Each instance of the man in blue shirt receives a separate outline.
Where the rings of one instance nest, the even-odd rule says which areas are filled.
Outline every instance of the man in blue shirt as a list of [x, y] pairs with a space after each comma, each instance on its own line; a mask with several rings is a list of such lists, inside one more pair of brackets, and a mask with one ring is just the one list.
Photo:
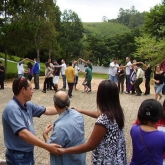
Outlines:
[[35, 88], [33, 89], [39, 89], [39, 79], [40, 67], [39, 63], [38, 63], [36, 58], [34, 59], [33, 72], [34, 80]]
[[34, 165], [34, 156], [33, 152], [35, 144], [37, 146], [45, 149], [52, 153], [55, 153], [56, 149], [60, 145], [52, 144], [47, 144], [38, 139], [35, 135], [33, 119], [33, 117], [39, 117], [43, 114], [48, 115], [53, 115], [58, 113], [54, 107], [45, 107], [39, 106], [28, 101], [30, 101], [31, 100], [33, 93], [32, 87], [30, 81], [24, 78], [25, 77], [21, 77], [16, 79], [13, 81], [12, 89], [14, 94], [14, 96], [5, 108], [2, 114], [2, 120], [4, 135], [4, 142], [7, 149], [6, 152], [6, 161], [8, 165]]
[[[52, 143], [56, 143], [62, 146], [62, 147], [66, 148], [79, 145], [84, 143], [84, 120], [82, 115], [78, 112], [74, 110], [69, 108], [70, 102], [69, 97], [66, 92], [62, 91], [58, 91], [54, 96], [54, 105], [59, 115], [59, 118], [55, 121], [54, 126], [52, 125], [48, 125], [45, 129], [43, 135], [43, 136], [45, 140], [48, 144]], [[50, 165], [86, 165], [86, 154], [84, 153], [82, 154], [71, 154], [59, 155], [51, 154], [50, 157]], [[53, 128], [53, 132], [49, 139], [48, 134]]]

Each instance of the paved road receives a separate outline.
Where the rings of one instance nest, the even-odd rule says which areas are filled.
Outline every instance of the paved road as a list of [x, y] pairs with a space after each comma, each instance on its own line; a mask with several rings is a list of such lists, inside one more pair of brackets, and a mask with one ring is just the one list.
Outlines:
[[[127, 145], [127, 157], [129, 163], [131, 155], [132, 150], [131, 145], [131, 140], [129, 132], [133, 122], [134, 122], [136, 118], [137, 112], [139, 106], [143, 100], [149, 98], [153, 98], [153, 92], [152, 90], [152, 94], [147, 96], [136, 96], [125, 94], [120, 94], [120, 98], [121, 104], [124, 110], [125, 116], [125, 134]], [[93, 90], [92, 92], [88, 94], [81, 91], [82, 85], [81, 85], [83, 80], [84, 79], [80, 78], [78, 88], [79, 90], [73, 92], [73, 98], [71, 98], [71, 106], [75, 105], [74, 106], [86, 109], [92, 110], [96, 110], [96, 90], [98, 85], [101, 80], [102, 79], [98, 79], [92, 82], [92, 86]], [[40, 105], [49, 106], [53, 106], [53, 100], [52, 98], [54, 93], [52, 90], [47, 92], [46, 94], [42, 93], [41, 90], [35, 90], [33, 95], [32, 102], [36, 103]], [[42, 133], [43, 129], [47, 124], [52, 123], [59, 117], [57, 116], [44, 116], [44, 115], [40, 118], [34, 119], [36, 134], [36, 136], [43, 140]], [[1, 116], [3, 110], [7, 103], [12, 97], [11, 83], [9, 82], [5, 84], [5, 90], [0, 90], [0, 116]], [[35, 157], [36, 165], [48, 165], [49, 163], [49, 156], [48, 152], [40, 148], [36, 147], [35, 148]], [[90, 135], [93, 128], [94, 122], [95, 124], [95, 119], [89, 118], [91, 117], [84, 116], [85, 122], [85, 138], [88, 139]], [[0, 159], [4, 159], [4, 155], [5, 149], [3, 141], [3, 134], [2, 125], [0, 125]], [[90, 158], [91, 152], [87, 153], [87, 159], [88, 165], [90, 165]], [[60, 78], [60, 87], [62, 81]], [[0, 123], [3, 121], [0, 117]], [[161, 103], [164, 102], [162, 98]], [[143, 84], [142, 87], [143, 89]]]

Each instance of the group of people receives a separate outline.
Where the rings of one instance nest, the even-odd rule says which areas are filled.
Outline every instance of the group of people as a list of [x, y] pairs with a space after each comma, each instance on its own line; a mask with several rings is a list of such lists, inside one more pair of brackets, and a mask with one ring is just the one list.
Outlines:
[[[144, 95], [146, 95], [150, 94], [150, 81], [152, 76], [152, 78], [155, 84], [154, 86], [155, 90], [155, 100], [161, 99], [162, 98], [162, 94], [161, 93], [165, 94], [165, 59], [159, 64], [157, 64], [153, 73], [153, 76], [150, 75], [152, 74], [152, 69], [150, 64], [147, 65], [142, 62], [137, 62], [135, 59], [132, 64], [131, 61], [129, 57], [126, 57], [126, 65], [118, 64], [116, 58], [114, 58], [113, 62], [110, 63], [109, 75], [109, 79], [114, 82], [118, 84], [118, 88], [120, 93], [123, 93], [124, 91], [124, 80], [126, 77], [126, 89], [125, 93], [128, 94], [136, 94], [136, 96], [141, 96], [142, 92], [140, 85], [143, 81], [144, 76], [145, 78], [145, 90]], [[144, 70], [146, 71], [143, 71], [142, 67], [144, 67]]]
[[80, 61], [86, 64], [83, 66], [85, 67], [84, 76], [84, 83], [83, 81], [84, 88], [84, 92], [88, 92], [87, 93], [91, 91], [92, 70], [92, 66], [91, 63], [80, 58], [77, 61], [71, 62], [68, 63], [68, 67], [67, 67], [64, 59], [61, 60], [61, 65], [58, 64], [57, 60], [53, 60], [53, 63], [51, 63], [51, 59], [49, 58], [47, 62], [45, 63], [46, 67], [45, 72], [45, 78], [43, 88], [43, 93], [46, 93], [46, 89], [52, 88], [53, 87], [56, 93], [58, 90], [58, 84], [60, 73], [61, 70], [62, 82], [63, 80], [63, 87], [59, 90], [65, 91], [66, 89], [66, 81], [68, 85], [68, 95], [71, 99], [73, 88], [76, 90], [77, 90], [76, 86], [78, 82], [78, 74], [80, 71], [79, 67], [77, 65], [78, 62]]
[[[6, 106], [2, 114], [2, 120], [4, 135], [4, 141], [6, 148], [6, 161], [8, 165], [35, 165], [34, 154], [34, 145], [48, 150], [50, 153], [50, 165], [86, 165], [86, 152], [92, 151], [92, 165], [105, 165], [109, 164], [114, 165], [127, 165], [126, 150], [126, 143], [124, 133], [124, 114], [120, 103], [118, 87], [112, 80], [104, 80], [99, 84], [96, 98], [96, 102], [98, 110], [94, 111], [90, 110], [85, 110], [74, 107], [70, 108], [70, 99], [68, 95], [65, 91], [58, 91], [53, 95], [54, 107], [48, 107], [40, 106], [30, 102], [33, 94], [33, 90], [30, 81], [23, 77], [18, 77], [13, 82], [12, 88], [14, 95], [10, 102]], [[165, 126], [165, 100], [163, 106], [157, 101], [153, 99], [148, 99], [143, 101], [139, 108], [137, 116], [137, 120], [132, 127], [130, 132], [132, 140], [133, 149], [132, 158], [130, 164], [133, 165], [147, 165], [145, 164], [154, 165], [156, 164], [163, 165], [163, 156], [165, 152], [165, 131], [163, 126]], [[54, 115], [58, 114], [59, 118], [52, 124], [47, 125], [43, 131], [43, 135], [45, 142], [36, 137], [34, 128], [33, 117], [39, 117], [43, 114], [48, 115]], [[92, 132], [88, 140], [85, 143], [84, 136], [84, 120], [81, 113], [97, 119]], [[49, 134], [52, 129], [51, 136]]]

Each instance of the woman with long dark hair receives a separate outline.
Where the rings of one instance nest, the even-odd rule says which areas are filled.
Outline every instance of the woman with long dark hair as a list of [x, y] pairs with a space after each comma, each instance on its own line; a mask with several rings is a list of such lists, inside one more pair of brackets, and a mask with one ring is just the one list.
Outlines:
[[124, 116], [123, 111], [120, 104], [118, 87], [115, 83], [109, 80], [103, 80], [99, 85], [97, 93], [97, 97], [96, 101], [98, 109], [98, 111], [83, 110], [77, 109], [75, 109], [81, 113], [82, 113], [94, 118], [98, 118], [96, 122], [92, 133], [90, 137], [87, 142], [78, 146], [67, 148], [58, 148], [57, 150], [58, 154], [77, 154], [90, 151], [93, 150], [92, 155], [92, 165], [105, 165], [109, 164], [116, 165], [125, 165], [127, 164], [126, 157], [126, 147], [124, 134], [123, 130], [124, 126]]
[[28, 73], [27, 78], [30, 82], [31, 81], [33, 76], [33, 66], [31, 62], [28, 62], [27, 67], [28, 71], [27, 69], [27, 72]]

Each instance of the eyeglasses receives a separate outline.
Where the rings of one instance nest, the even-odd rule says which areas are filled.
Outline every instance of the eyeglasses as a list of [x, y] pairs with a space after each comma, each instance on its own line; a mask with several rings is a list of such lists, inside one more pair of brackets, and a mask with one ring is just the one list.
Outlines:
[[25, 78], [23, 77], [21, 77], [18, 85], [18, 90], [20, 90], [20, 86], [23, 82]]

